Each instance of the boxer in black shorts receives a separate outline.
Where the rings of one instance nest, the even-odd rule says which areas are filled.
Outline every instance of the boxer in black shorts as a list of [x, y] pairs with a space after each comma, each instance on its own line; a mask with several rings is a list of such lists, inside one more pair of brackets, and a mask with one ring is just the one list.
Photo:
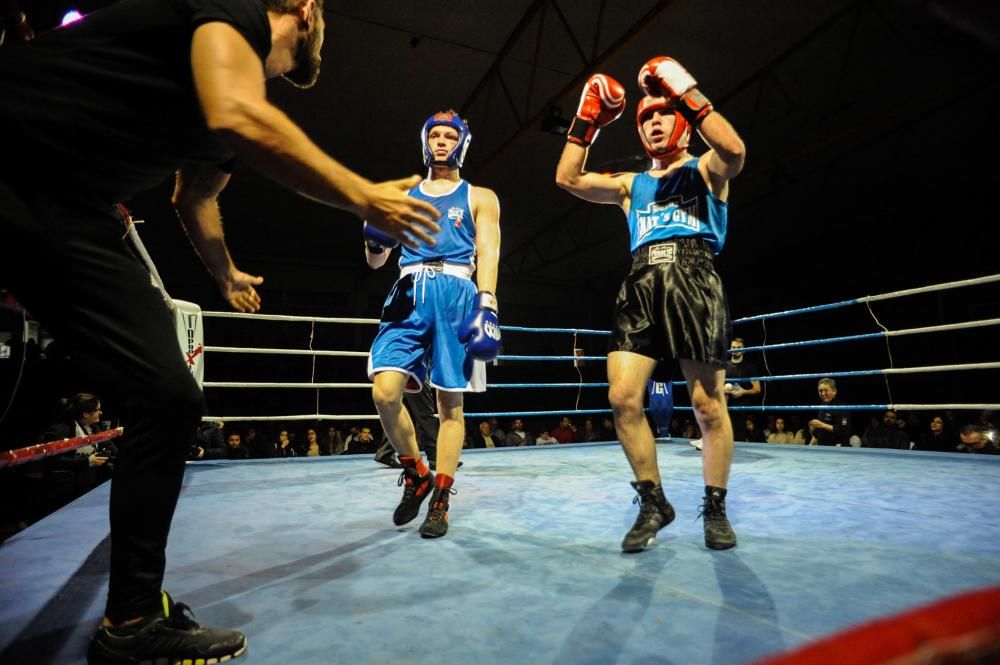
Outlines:
[[[736, 537], [726, 516], [725, 501], [734, 438], [726, 407], [724, 371], [731, 328], [723, 286], [712, 262], [725, 243], [729, 181], [743, 168], [745, 148], [738, 134], [697, 88], [695, 79], [673, 59], [661, 57], [648, 61], [638, 73], [643, 96], [637, 110], [638, 135], [654, 163], [646, 173], [598, 174], [585, 171], [587, 149], [602, 127], [613, 121], [624, 111], [625, 93], [621, 85], [606, 75], [593, 75], [587, 83], [556, 172], [557, 185], [592, 203], [617, 204], [627, 215], [633, 259], [632, 269], [619, 290], [608, 359], [609, 393], [617, 433], [637, 480], [632, 483], [641, 505], [638, 517], [621, 544], [625, 552], [643, 551], [676, 516], [662, 489], [653, 435], [643, 412], [643, 398], [649, 378], [669, 382], [678, 366], [687, 382], [694, 413], [704, 435], [703, 464], [705, 494], [702, 512], [706, 547], [724, 550], [736, 546]], [[696, 129], [711, 149], [697, 158], [687, 151], [692, 131]]]

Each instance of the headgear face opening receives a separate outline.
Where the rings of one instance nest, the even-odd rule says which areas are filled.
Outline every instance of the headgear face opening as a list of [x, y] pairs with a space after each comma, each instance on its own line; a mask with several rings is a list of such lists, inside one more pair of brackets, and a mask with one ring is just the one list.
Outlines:
[[[424, 123], [421, 133], [424, 166], [428, 167], [435, 166], [447, 166], [453, 168], [461, 168], [472, 137], [468, 127], [461, 117], [456, 114], [448, 112], [441, 112], [433, 115]], [[458, 131], [458, 141], [445, 160], [435, 160], [433, 151], [428, 144], [428, 138], [431, 128], [441, 125], [450, 127]]]
[[[653, 159], [673, 156], [689, 147], [691, 131], [690, 125], [687, 121], [665, 97], [644, 96], [637, 107], [637, 125], [639, 136], [648, 155]], [[675, 120], [673, 128], [665, 146], [661, 148], [653, 148], [651, 143], [643, 128], [644, 115], [657, 110], [672, 113]]]

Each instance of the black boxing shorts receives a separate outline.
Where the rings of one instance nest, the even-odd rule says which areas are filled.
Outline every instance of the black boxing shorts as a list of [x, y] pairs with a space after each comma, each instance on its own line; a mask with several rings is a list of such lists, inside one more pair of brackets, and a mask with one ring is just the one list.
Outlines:
[[658, 360], [654, 379], [664, 381], [678, 377], [679, 359], [689, 359], [724, 369], [732, 330], [727, 301], [721, 279], [715, 270], [712, 251], [707, 241], [699, 238], [678, 238], [668, 241], [658, 241], [642, 246], [634, 253], [631, 271], [622, 284], [617, 297], [609, 352], [620, 351], [637, 353]]

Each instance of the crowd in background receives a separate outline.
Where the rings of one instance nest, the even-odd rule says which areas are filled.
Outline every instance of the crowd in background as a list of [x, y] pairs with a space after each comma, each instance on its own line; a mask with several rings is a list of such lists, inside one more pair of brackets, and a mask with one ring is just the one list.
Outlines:
[[[788, 413], [746, 410], [729, 411], [736, 442], [833, 446], [1000, 455], [997, 415], [993, 412], [863, 411], [831, 410], [826, 407], [838, 404], [836, 381], [822, 378], [817, 387], [819, 399], [815, 410], [802, 410]], [[190, 445], [188, 460], [237, 460], [356, 455], [375, 456], [384, 438], [375, 421], [246, 422], [203, 421]], [[117, 443], [112, 440], [4, 470], [4, 494], [0, 516], [0, 540], [53, 511], [112, 477]], [[616, 441], [612, 415], [600, 415], [516, 418], [501, 422], [496, 418], [467, 419], [465, 448], [497, 448]], [[100, 398], [86, 392], [59, 401], [49, 424], [36, 436], [39, 443], [93, 434], [108, 429], [113, 421], [105, 418]], [[690, 411], [677, 410], [670, 421], [668, 437], [681, 440], [698, 439], [702, 435]]]

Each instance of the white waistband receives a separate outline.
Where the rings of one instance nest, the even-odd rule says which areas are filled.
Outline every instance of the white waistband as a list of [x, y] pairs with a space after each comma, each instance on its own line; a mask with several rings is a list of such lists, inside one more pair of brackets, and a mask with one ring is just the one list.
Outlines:
[[401, 266], [400, 273], [400, 277], [416, 273], [422, 273], [426, 271], [439, 272], [449, 275], [465, 279], [471, 280], [473, 269], [472, 265], [467, 265], [444, 263], [419, 263], [406, 266]]

